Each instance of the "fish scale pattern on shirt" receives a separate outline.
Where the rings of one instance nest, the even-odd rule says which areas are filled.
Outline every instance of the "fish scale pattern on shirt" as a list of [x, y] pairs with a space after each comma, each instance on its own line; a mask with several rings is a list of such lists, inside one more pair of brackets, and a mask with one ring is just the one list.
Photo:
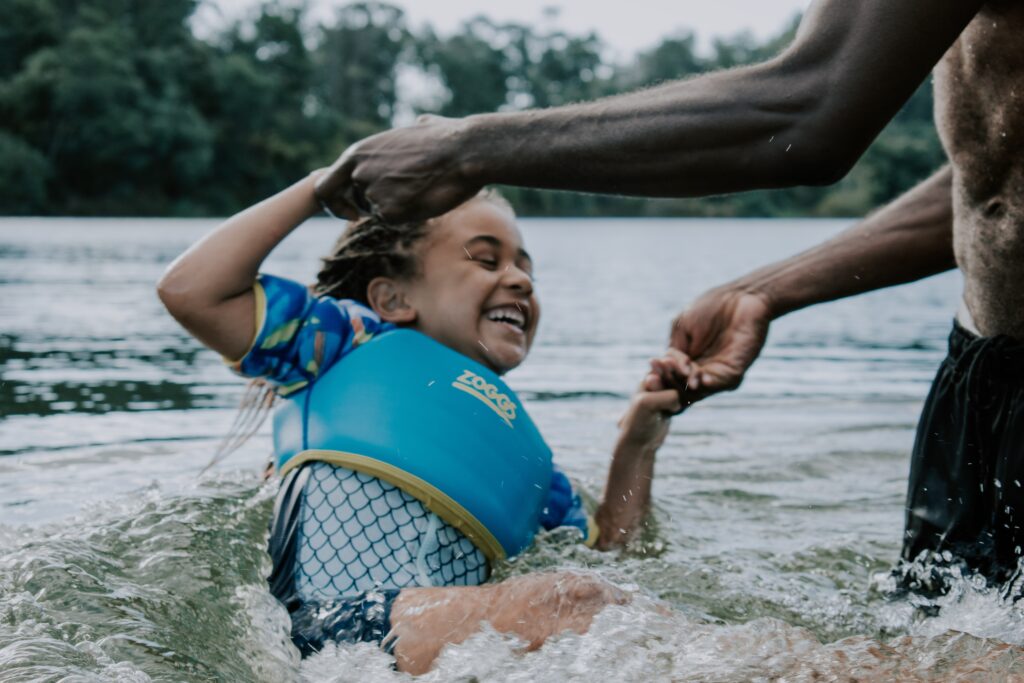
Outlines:
[[326, 463], [316, 462], [309, 465], [312, 470], [306, 484], [298, 536], [296, 588], [304, 601], [325, 602], [376, 588], [403, 588], [413, 586], [444, 586], [477, 585], [485, 581], [489, 573], [487, 558], [465, 535], [433, 514], [417, 499], [389, 483], [369, 475]]

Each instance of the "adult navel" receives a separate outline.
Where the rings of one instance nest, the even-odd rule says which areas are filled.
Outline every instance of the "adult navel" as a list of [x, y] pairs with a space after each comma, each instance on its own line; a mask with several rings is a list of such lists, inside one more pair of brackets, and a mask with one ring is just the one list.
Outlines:
[[987, 202], [983, 210], [985, 218], [1000, 218], [1004, 216], [1006, 212], [1006, 207], [1004, 202], [998, 199], [992, 199]]

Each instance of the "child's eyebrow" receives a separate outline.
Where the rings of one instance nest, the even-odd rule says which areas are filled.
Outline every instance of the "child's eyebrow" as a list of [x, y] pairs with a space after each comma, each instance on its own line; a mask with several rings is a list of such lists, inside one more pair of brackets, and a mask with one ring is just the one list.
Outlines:
[[[500, 239], [491, 235], [479, 235], [470, 239], [464, 244], [463, 249], [465, 250], [472, 245], [478, 242], [484, 242], [496, 248], [500, 248], [504, 245]], [[528, 252], [522, 248], [517, 249], [517, 258], [528, 260], [532, 265], [532, 258]]]

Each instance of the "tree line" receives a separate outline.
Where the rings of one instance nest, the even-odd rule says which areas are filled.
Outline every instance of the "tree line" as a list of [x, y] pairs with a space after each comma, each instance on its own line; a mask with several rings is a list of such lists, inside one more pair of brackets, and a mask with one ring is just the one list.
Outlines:
[[[0, 213], [11, 215], [119, 215], [174, 216], [226, 215], [276, 191], [313, 169], [331, 162], [349, 144], [420, 112], [459, 117], [482, 112], [562, 105], [633, 90], [708, 71], [758, 62], [777, 54], [794, 37], [796, 22], [768, 41], [758, 41], [747, 33], [713, 40], [710, 50], [700, 51], [693, 33], [678, 32], [624, 64], [609, 62], [600, 37], [475, 17], [451, 35], [439, 36], [429, 28], [411, 30], [401, 9], [381, 2], [359, 2], [340, 7], [329, 21], [314, 23], [303, 5], [268, 3], [215, 34], [199, 37], [192, 23], [199, 0], [4, 0], [0, 5]], [[932, 89], [927, 82], [919, 89], [846, 178], [832, 187], [802, 187], [698, 199], [652, 200], [506, 188], [505, 193], [522, 214], [565, 216], [848, 216], [861, 215], [925, 178], [944, 158], [932, 122]], [[417, 84], [418, 96], [403, 96], [409, 82]]]

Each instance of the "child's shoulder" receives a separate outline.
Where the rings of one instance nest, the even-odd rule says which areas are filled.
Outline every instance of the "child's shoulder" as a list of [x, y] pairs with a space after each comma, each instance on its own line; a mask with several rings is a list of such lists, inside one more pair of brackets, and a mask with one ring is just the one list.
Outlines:
[[340, 356], [372, 338], [377, 334], [393, 328], [393, 324], [383, 321], [367, 304], [351, 299], [340, 299], [327, 295], [316, 296], [307, 286], [293, 280], [272, 275], [260, 274], [258, 281], [257, 298], [263, 300], [258, 307], [262, 312], [262, 320], [258, 325], [259, 332], [254, 347], [263, 351], [301, 357], [319, 358]]
[[257, 333], [248, 353], [242, 359], [229, 363], [235, 372], [250, 377], [261, 377], [279, 386], [282, 395], [302, 388], [355, 348], [369, 341], [379, 334], [394, 328], [394, 324], [383, 321], [371, 308], [356, 300], [314, 295], [307, 286], [292, 280], [262, 273], [257, 280]]
[[316, 324], [325, 319], [329, 321], [340, 316], [346, 319], [357, 320], [363, 324], [381, 325], [385, 324], [371, 308], [362, 302], [352, 299], [339, 299], [326, 294], [316, 295], [308, 286], [293, 280], [279, 276], [261, 273], [258, 278], [258, 296], [264, 299], [268, 313], [279, 312], [286, 312], [289, 318], [304, 318], [305, 322]]
[[346, 352], [370, 340], [376, 334], [391, 329], [395, 326], [382, 320], [378, 314], [361, 302], [351, 299], [338, 299], [325, 295], [316, 298], [313, 310], [308, 322], [314, 326], [333, 331], [345, 330], [349, 332]]

